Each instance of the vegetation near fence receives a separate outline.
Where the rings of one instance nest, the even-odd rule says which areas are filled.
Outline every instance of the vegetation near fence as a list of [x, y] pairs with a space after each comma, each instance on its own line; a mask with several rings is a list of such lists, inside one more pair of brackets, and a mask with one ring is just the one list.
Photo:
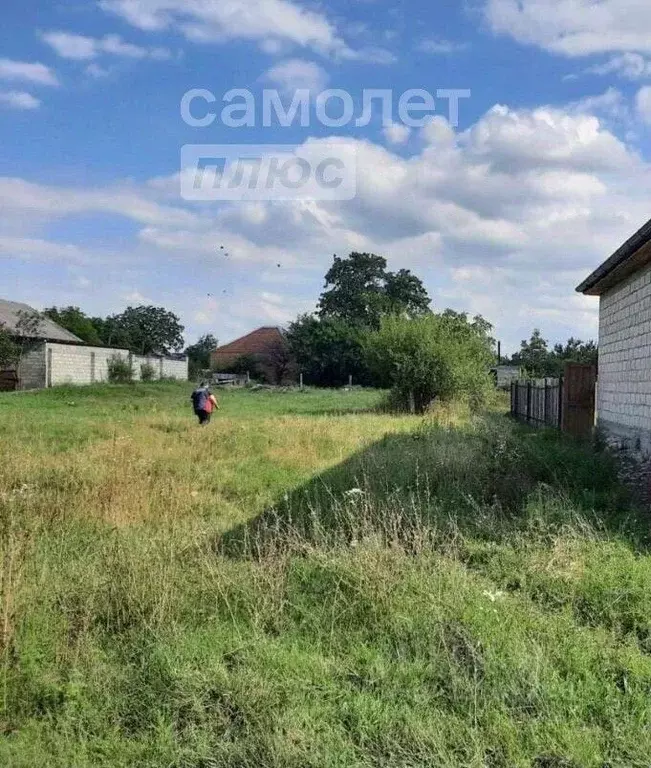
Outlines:
[[631, 507], [611, 458], [547, 430], [530, 431], [494, 412], [473, 417], [466, 404], [440, 404], [424, 417], [386, 415], [376, 410], [383, 393], [371, 391], [225, 391], [211, 426], [199, 429], [189, 411], [188, 388], [174, 382], [46, 390], [35, 394], [0, 395], [0, 765], [16, 768], [253, 768], [431, 768], [594, 768], [647, 765], [651, 749], [651, 565], [647, 517]]

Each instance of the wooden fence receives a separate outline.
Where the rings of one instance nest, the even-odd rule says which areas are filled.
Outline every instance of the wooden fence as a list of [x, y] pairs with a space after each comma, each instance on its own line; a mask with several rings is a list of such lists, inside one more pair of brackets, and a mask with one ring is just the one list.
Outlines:
[[556, 428], [560, 429], [562, 424], [563, 390], [563, 379], [545, 379], [541, 380], [515, 381], [511, 383], [511, 414], [519, 420], [533, 426]]
[[594, 428], [595, 418], [596, 366], [570, 363], [565, 366], [564, 375], [559, 379], [515, 381], [511, 385], [511, 414], [519, 420], [532, 426], [557, 428], [580, 438], [590, 437]]

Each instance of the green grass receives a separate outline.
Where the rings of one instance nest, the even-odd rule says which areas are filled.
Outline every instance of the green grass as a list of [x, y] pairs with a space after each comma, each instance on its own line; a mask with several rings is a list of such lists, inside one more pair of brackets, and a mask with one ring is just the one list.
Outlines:
[[648, 553], [648, 523], [617, 482], [617, 467], [609, 456], [545, 432], [527, 431], [495, 413], [471, 419], [462, 410], [444, 409], [425, 419], [377, 412], [381, 392], [224, 392], [221, 410], [207, 429], [196, 427], [189, 409], [188, 386], [151, 384], [134, 387], [97, 387], [0, 396], [0, 543], [2, 558], [0, 617], [0, 764], [20, 768], [122, 766], [192, 768], [315, 767], [626, 768], [651, 764], [651, 558]]

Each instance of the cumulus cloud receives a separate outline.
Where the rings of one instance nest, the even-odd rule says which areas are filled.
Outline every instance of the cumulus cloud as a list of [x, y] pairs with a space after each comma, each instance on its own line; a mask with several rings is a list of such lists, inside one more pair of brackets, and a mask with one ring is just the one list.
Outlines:
[[640, 54], [628, 52], [619, 55], [613, 56], [603, 63], [593, 66], [586, 70], [586, 74], [607, 75], [615, 74], [625, 79], [633, 81], [644, 80], [651, 78], [651, 60]]
[[[243, 317], [232, 319], [233, 306], [243, 307], [243, 294], [257, 298], [241, 310], [249, 312], [249, 322], [282, 322], [315, 300], [332, 253], [343, 254], [351, 250], [375, 251], [388, 257], [393, 268], [413, 268], [423, 276], [438, 308], [447, 305], [482, 313], [494, 321], [505, 344], [516, 343], [530, 331], [535, 317], [550, 335], [589, 335], [594, 327], [597, 303], [574, 294], [574, 286], [646, 220], [651, 183], [647, 164], [586, 107], [542, 107], [529, 110], [495, 106], [466, 131], [457, 134], [441, 116], [432, 120], [420, 132], [419, 152], [404, 157], [369, 141], [349, 138], [310, 139], [311, 144], [338, 142], [357, 153], [357, 195], [353, 200], [283, 204], [268, 202], [192, 205], [178, 199], [178, 173], [139, 185], [123, 183], [108, 188], [74, 189], [32, 184], [20, 179], [0, 179], [0, 231], [21, 221], [26, 230], [13, 238], [38, 240], [28, 227], [90, 211], [118, 214], [136, 223], [139, 232], [121, 256], [155, 276], [181, 269], [206, 276], [202, 280], [221, 302], [214, 316], [231, 327], [247, 324]], [[190, 317], [199, 305], [196, 296], [186, 302]], [[13, 241], [17, 255], [30, 250]], [[73, 262], [77, 253], [59, 254]]]
[[636, 97], [636, 107], [637, 113], [641, 120], [647, 125], [651, 125], [651, 86], [646, 86], [640, 89]]
[[384, 126], [383, 132], [386, 139], [390, 144], [404, 144], [408, 140], [412, 130], [407, 126], [400, 123], [391, 122]]
[[647, 0], [541, 0], [486, 0], [484, 11], [487, 20], [494, 32], [507, 34], [522, 43], [532, 44], [555, 53], [571, 57], [579, 57], [593, 54], [632, 51], [637, 52], [651, 52], [651, 17]]
[[41, 101], [29, 93], [22, 91], [0, 91], [0, 104], [2, 104], [15, 109], [24, 110], [34, 110], [39, 108], [41, 104]]
[[164, 59], [169, 58], [171, 54], [167, 49], [158, 47], [153, 48], [140, 46], [124, 41], [119, 35], [107, 35], [102, 38], [95, 38], [62, 31], [49, 31], [41, 34], [42, 40], [46, 43], [62, 58], [81, 61], [87, 61], [92, 60], [103, 54], [135, 59]]
[[155, 31], [171, 28], [177, 29], [188, 39], [200, 42], [217, 42], [233, 39], [255, 40], [265, 44], [269, 41], [286, 41], [300, 46], [313, 48], [323, 53], [333, 53], [346, 47], [338, 35], [334, 26], [323, 13], [306, 9], [291, 0], [221, 0], [217, 2], [206, 2], [202, 0], [100, 0], [100, 6], [107, 11], [118, 15], [134, 26], [142, 30]]
[[30, 82], [37, 85], [54, 86], [58, 85], [57, 77], [51, 69], [42, 63], [17, 61], [6, 58], [0, 58], [0, 80], [13, 81], [23, 81]]
[[263, 76], [263, 81], [273, 84], [286, 94], [291, 94], [297, 90], [308, 90], [313, 96], [324, 90], [328, 81], [328, 74], [322, 67], [313, 62], [295, 58], [282, 61], [270, 68]]

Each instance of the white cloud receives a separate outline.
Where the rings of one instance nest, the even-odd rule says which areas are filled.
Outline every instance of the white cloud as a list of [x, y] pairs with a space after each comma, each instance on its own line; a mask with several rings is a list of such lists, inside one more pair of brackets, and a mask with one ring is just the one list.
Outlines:
[[468, 47], [467, 43], [453, 41], [441, 38], [427, 38], [420, 41], [416, 47], [417, 50], [423, 53], [435, 55], [451, 55], [466, 50]]
[[640, 89], [636, 97], [636, 106], [637, 114], [644, 123], [651, 126], [651, 86], [646, 86]]
[[313, 62], [295, 58], [280, 62], [267, 71], [262, 79], [276, 86], [287, 95], [299, 90], [308, 90], [314, 96], [325, 89], [328, 81], [328, 74], [323, 68]]
[[24, 110], [34, 110], [39, 108], [41, 104], [41, 101], [29, 93], [21, 91], [11, 91], [1, 92], [0, 90], [0, 103], [15, 109]]
[[325, 53], [335, 53], [346, 47], [338, 35], [333, 24], [320, 12], [305, 9], [291, 0], [220, 0], [214, 3], [203, 0], [100, 0], [101, 7], [107, 11], [117, 14], [134, 26], [144, 30], [155, 31], [171, 28], [177, 29], [188, 39], [200, 42], [220, 42], [232, 39], [243, 39], [254, 40], [266, 45], [269, 40], [285, 41]]
[[[33, 184], [19, 179], [0, 179], [0, 237], [13, 238], [4, 249], [15, 258], [48, 251], [37, 234], [48, 221], [94, 211], [121, 215], [138, 224], [138, 235], [120, 249], [122, 286], [108, 287], [97, 272], [87, 272], [94, 284], [121, 297], [127, 285], [147, 285], [147, 293], [156, 303], [171, 304], [160, 286], [163, 279], [178, 284], [178, 268], [201, 277], [202, 289], [178, 302], [190, 321], [212, 323], [235, 333], [261, 323], [282, 322], [315, 300], [332, 253], [344, 254], [351, 250], [372, 251], [388, 256], [392, 268], [411, 267], [424, 278], [438, 308], [448, 305], [484, 314], [498, 323], [498, 334], [509, 345], [529, 334], [535, 317], [547, 335], [591, 335], [598, 304], [574, 294], [574, 287], [647, 219], [651, 182], [650, 168], [585, 105], [514, 110], [503, 106], [494, 107], [465, 132], [456, 134], [442, 117], [434, 119], [421, 131], [419, 152], [405, 158], [369, 141], [341, 138], [334, 140], [356, 150], [358, 161], [358, 193], [354, 200], [343, 202], [266, 203], [191, 205], [178, 199], [178, 174], [156, 178], [146, 184], [120, 183], [108, 188], [75, 189]], [[95, 257], [54, 243], [52, 253], [63, 262]], [[209, 291], [219, 300], [213, 316], [202, 303]], [[333, 138], [309, 140], [313, 143], [333, 142]]]
[[142, 293], [138, 290], [132, 290], [128, 291], [122, 295], [122, 299], [126, 302], [131, 305], [145, 305], [153, 303], [152, 299], [148, 297]]
[[67, 59], [82, 61], [92, 60], [103, 54], [135, 59], [151, 58], [156, 59], [165, 59], [170, 57], [170, 52], [164, 48], [147, 48], [124, 41], [119, 35], [107, 35], [102, 38], [95, 38], [62, 31], [50, 31], [41, 34], [41, 38], [60, 56]]
[[87, 261], [87, 257], [83, 250], [73, 244], [65, 244], [52, 242], [38, 238], [25, 238], [0, 235], [0, 257], [13, 258], [19, 258], [32, 261], [60, 261], [68, 263], [83, 263]]
[[392, 122], [385, 125], [383, 129], [383, 133], [387, 141], [391, 144], [403, 144], [407, 142], [411, 133], [411, 129], [406, 125], [399, 123]]
[[612, 57], [602, 64], [596, 65], [586, 70], [586, 74], [606, 75], [615, 74], [623, 78], [633, 81], [651, 79], [651, 60], [639, 54], [630, 52], [626, 52]]
[[58, 81], [53, 71], [45, 65], [40, 63], [16, 61], [5, 58], [0, 58], [0, 80], [15, 81], [25, 81], [40, 85], [54, 86], [58, 85]]
[[587, 96], [566, 106], [568, 111], [580, 114], [587, 114], [602, 115], [617, 120], [628, 121], [630, 118], [630, 111], [628, 101], [622, 92], [612, 87], [603, 93], [595, 96]]
[[579, 57], [593, 54], [630, 51], [635, 52], [651, 52], [651, 17], [647, 0], [548, 0], [486, 0], [484, 11], [489, 24], [495, 32], [508, 34], [521, 43], [532, 44], [550, 51], [570, 57]]

